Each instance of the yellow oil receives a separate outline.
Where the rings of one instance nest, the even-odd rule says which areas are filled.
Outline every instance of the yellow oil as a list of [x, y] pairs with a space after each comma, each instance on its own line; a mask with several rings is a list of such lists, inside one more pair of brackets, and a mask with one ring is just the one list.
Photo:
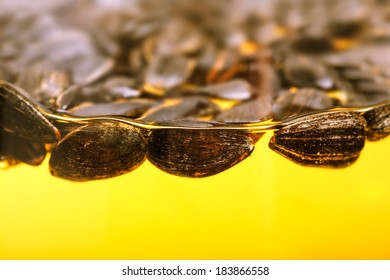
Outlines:
[[0, 259], [390, 259], [390, 174], [388, 161], [390, 157], [390, 137], [378, 142], [367, 142], [357, 162], [344, 169], [302, 167], [271, 151], [267, 146], [271, 133], [267, 133], [257, 144], [255, 150], [251, 156], [231, 169], [212, 177], [197, 179], [177, 177], [164, 173], [147, 162], [133, 172], [116, 178], [82, 183], [75, 183], [53, 177], [48, 172], [48, 159], [39, 167], [21, 165], [0, 171]]

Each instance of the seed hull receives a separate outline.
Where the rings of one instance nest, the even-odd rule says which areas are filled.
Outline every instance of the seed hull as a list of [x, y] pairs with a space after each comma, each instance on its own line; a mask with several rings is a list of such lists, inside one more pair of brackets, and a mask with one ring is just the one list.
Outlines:
[[145, 142], [138, 130], [131, 126], [120, 123], [97, 121], [76, 129], [64, 137], [53, 150], [50, 161], [50, 172], [55, 176], [74, 181], [82, 181], [108, 178], [121, 175], [131, 171], [138, 167], [145, 159], [146, 153]]
[[0, 81], [0, 125], [3, 129], [14, 133], [23, 138], [38, 141], [43, 141], [46, 143], [54, 143], [58, 140], [60, 135], [58, 131], [43, 115], [37, 108], [35, 104], [21, 93], [20, 90], [10, 85], [9, 83]]
[[223, 130], [218, 131], [196, 130], [174, 130], [162, 129], [152, 131], [149, 138], [148, 147], [148, 160], [155, 166], [164, 171], [174, 175], [190, 177], [205, 177], [217, 174], [237, 164], [249, 156], [253, 152], [255, 142], [247, 132]]
[[303, 117], [294, 123], [283, 128], [276, 132], [270, 141], [269, 147], [283, 156], [293, 161], [302, 165], [315, 166], [342, 167], [349, 165], [357, 159], [364, 146], [365, 140], [365, 120], [360, 115], [349, 112], [334, 112], [329, 113]]

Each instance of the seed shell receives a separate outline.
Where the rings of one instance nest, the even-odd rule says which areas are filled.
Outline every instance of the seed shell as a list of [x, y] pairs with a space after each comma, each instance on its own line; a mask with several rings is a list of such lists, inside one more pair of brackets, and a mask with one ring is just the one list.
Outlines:
[[295, 120], [293, 123], [275, 132], [269, 143], [269, 147], [283, 156], [301, 165], [316, 166], [343, 167], [351, 164], [357, 159], [364, 146], [365, 138], [365, 119], [356, 113], [348, 112], [329, 112], [327, 113], [305, 116]]
[[131, 171], [139, 166], [145, 160], [146, 152], [145, 143], [143, 138], [138, 130], [132, 126], [118, 122], [100, 121], [95, 121], [73, 131], [64, 137], [53, 150], [50, 161], [50, 172], [55, 176], [66, 179], [76, 181], [83, 181], [107, 178], [121, 175]]
[[23, 90], [3, 81], [0, 81], [0, 126], [5, 130], [13, 133], [20, 137], [36, 141], [42, 141], [46, 143], [54, 143], [58, 140], [60, 135], [58, 130], [49, 122], [39, 110], [37, 105], [26, 97], [27, 94]]
[[253, 152], [255, 140], [251, 139], [251, 134], [243, 131], [225, 130], [189, 129], [157, 129], [152, 131], [149, 137], [148, 150], [148, 160], [155, 166], [164, 171], [174, 175], [190, 177], [205, 177], [217, 174], [237, 164], [249, 156]]

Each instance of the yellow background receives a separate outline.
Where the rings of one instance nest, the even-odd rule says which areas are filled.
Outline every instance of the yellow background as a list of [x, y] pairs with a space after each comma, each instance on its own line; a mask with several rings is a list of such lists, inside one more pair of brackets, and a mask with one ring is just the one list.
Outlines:
[[348, 168], [338, 170], [306, 167], [301, 167], [272, 152], [267, 146], [270, 135], [266, 135], [260, 140], [251, 156], [233, 168], [213, 177], [198, 179], [176, 177], [162, 172], [147, 162], [133, 172], [116, 178], [84, 183], [73, 183], [49, 176], [47, 159], [39, 168], [21, 165], [0, 172], [0, 259], [390, 259], [390, 138], [374, 143], [367, 142], [358, 161]]

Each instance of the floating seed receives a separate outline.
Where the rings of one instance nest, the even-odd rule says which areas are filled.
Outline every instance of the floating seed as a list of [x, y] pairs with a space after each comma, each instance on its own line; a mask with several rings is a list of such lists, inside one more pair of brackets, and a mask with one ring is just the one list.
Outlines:
[[366, 120], [367, 126], [366, 136], [368, 140], [375, 141], [385, 137], [390, 134], [390, 103], [389, 103], [378, 106], [364, 113], [363, 116]]
[[64, 137], [53, 150], [50, 160], [50, 172], [55, 176], [66, 179], [76, 181], [83, 181], [107, 178], [118, 176], [131, 171], [136, 168], [145, 160], [146, 150], [146, 145], [143, 138], [137, 129], [129, 125], [118, 122], [99, 121], [95, 121], [73, 131]]
[[[252, 134], [248, 132], [231, 130], [209, 130], [205, 129], [160, 129], [152, 130], [149, 137], [148, 148], [148, 160], [155, 166], [164, 171], [174, 175], [190, 177], [204, 177], [214, 175], [232, 167], [243, 160], [251, 154], [254, 148], [254, 141], [251, 137]], [[203, 127], [203, 123], [186, 121], [181, 124], [187, 127]], [[258, 140], [259, 135], [254, 137]]]
[[305, 116], [295, 120], [294, 122], [275, 132], [269, 143], [269, 147], [283, 156], [301, 165], [314, 166], [343, 167], [353, 163], [358, 157], [364, 146], [365, 136], [365, 119], [356, 113], [348, 112], [327, 112], [329, 113], [318, 114]]
[[44, 116], [39, 110], [37, 105], [26, 97], [27, 93], [20, 89], [4, 81], [0, 81], [0, 126], [6, 131], [13, 133], [19, 137], [36, 141], [42, 141], [46, 143], [55, 143], [59, 138], [59, 132]]

